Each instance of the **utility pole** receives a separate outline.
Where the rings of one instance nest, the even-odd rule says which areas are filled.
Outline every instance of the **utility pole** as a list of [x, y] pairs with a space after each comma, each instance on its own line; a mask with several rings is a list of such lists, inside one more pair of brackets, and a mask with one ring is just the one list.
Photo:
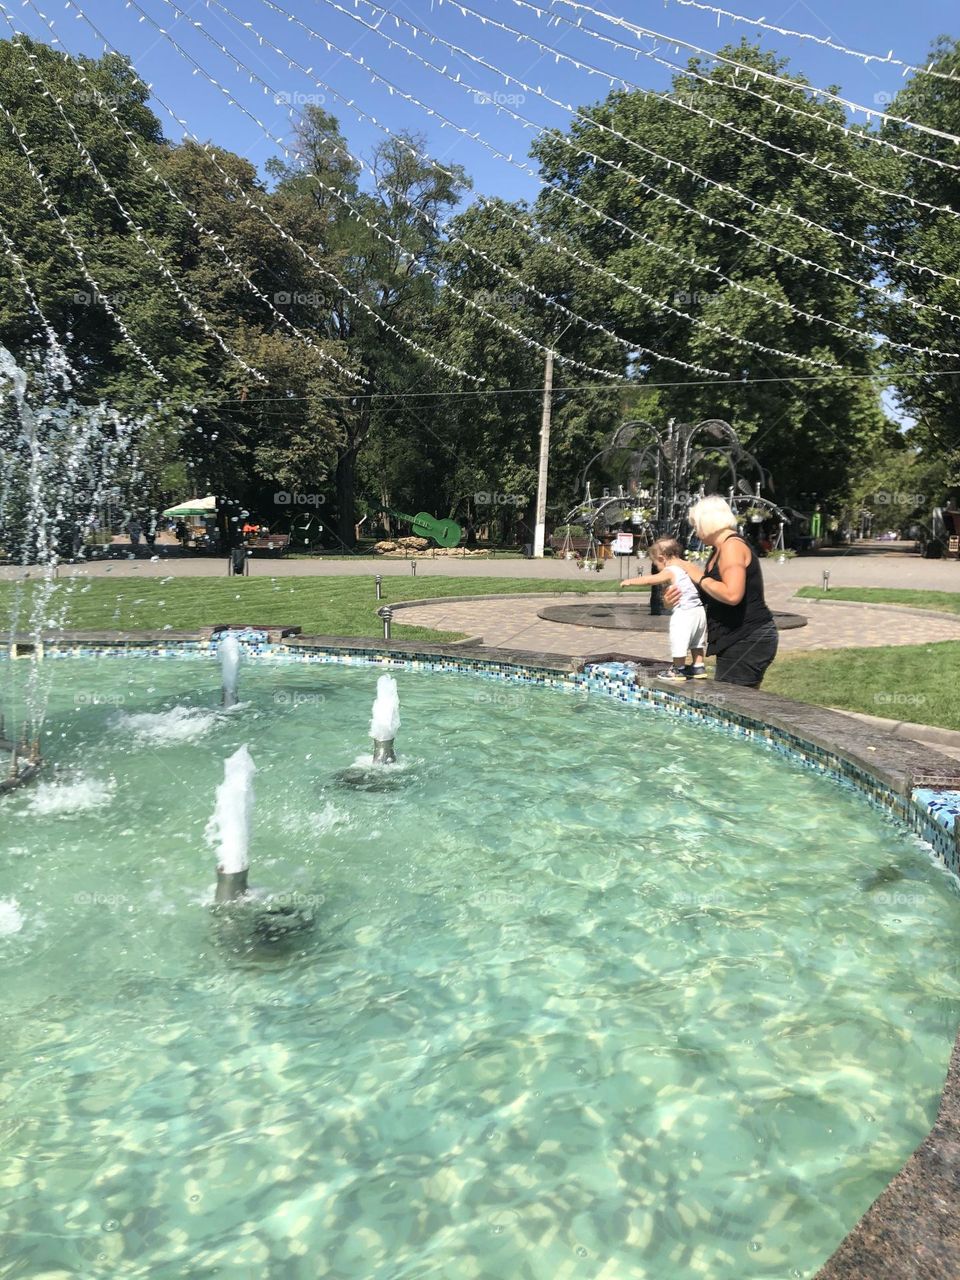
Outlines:
[[540, 441], [540, 448], [535, 526], [533, 549], [533, 557], [544, 558], [546, 503], [551, 423], [554, 351], [551, 347], [546, 355]]

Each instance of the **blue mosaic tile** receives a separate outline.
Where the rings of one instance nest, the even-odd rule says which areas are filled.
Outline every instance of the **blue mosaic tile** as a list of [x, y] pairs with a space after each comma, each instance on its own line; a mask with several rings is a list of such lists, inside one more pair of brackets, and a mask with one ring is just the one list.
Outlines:
[[916, 787], [913, 792], [913, 800], [924, 809], [948, 832], [960, 833], [960, 791], [954, 790], [923, 787]]
[[[580, 673], [566, 673], [543, 667], [491, 662], [475, 657], [446, 655], [385, 653], [377, 648], [322, 649], [290, 643], [281, 645], [270, 643], [265, 633], [251, 630], [237, 633], [247, 652], [261, 661], [370, 666], [511, 681], [573, 693], [599, 694], [653, 713], [673, 715], [683, 721], [755, 743], [856, 791], [929, 844], [943, 864], [960, 876], [960, 843], [957, 820], [960, 815], [960, 792], [918, 787], [910, 798], [902, 796], [864, 768], [831, 751], [778, 728], [726, 709], [724, 694], [711, 689], [695, 700], [669, 691], [635, 684], [635, 664], [614, 662], [591, 665]], [[176, 660], [217, 659], [218, 639], [199, 641], [171, 641], [142, 646], [118, 644], [46, 645], [44, 659], [76, 657], [116, 658], [146, 657]], [[0, 661], [10, 656], [0, 651]]]

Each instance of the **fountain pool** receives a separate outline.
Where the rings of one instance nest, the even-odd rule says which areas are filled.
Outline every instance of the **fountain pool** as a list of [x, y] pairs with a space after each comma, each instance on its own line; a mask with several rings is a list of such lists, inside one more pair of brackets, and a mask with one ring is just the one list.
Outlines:
[[[919, 842], [856, 793], [726, 732], [601, 699], [476, 678], [397, 671], [405, 746], [388, 791], [343, 788], [336, 773], [370, 758], [369, 711], [378, 669], [251, 661], [244, 667], [243, 702], [224, 713], [213, 660], [78, 657], [57, 663], [43, 747], [48, 766], [40, 783], [5, 797], [0, 815], [0, 958], [3, 968], [0, 1164], [10, 1274], [330, 1276], [360, 1279], [442, 1277], [769, 1280], [811, 1276], [931, 1126], [960, 1012], [960, 893]], [[278, 948], [242, 944], [217, 929], [206, 828], [225, 759], [247, 744], [256, 760], [256, 803], [250, 836], [250, 886], [302, 897], [315, 926]]]

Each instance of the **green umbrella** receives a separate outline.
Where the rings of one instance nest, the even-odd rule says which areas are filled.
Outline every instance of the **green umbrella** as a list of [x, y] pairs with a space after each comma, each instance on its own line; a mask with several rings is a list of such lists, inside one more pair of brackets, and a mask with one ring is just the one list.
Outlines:
[[215, 495], [209, 495], [202, 498], [194, 498], [167, 509], [161, 513], [163, 517], [175, 518], [196, 517], [205, 517], [215, 515], [217, 507], [217, 500]]

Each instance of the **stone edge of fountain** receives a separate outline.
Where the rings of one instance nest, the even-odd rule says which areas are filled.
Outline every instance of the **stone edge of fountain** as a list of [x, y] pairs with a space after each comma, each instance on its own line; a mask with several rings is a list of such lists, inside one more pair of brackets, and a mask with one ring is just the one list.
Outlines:
[[[960, 874], [960, 819], [951, 827], [913, 797], [918, 786], [960, 790], [960, 765], [923, 744], [891, 739], [837, 712], [756, 690], [710, 684], [705, 688], [659, 687], [652, 673], [663, 661], [636, 659], [609, 652], [580, 656], [502, 649], [469, 654], [462, 644], [393, 641], [290, 633], [270, 647], [290, 655], [378, 666], [428, 663], [439, 668], [571, 690], [588, 689], [696, 721], [709, 721], [770, 746], [855, 788], [930, 843], [942, 863], [955, 874]], [[936, 1122], [918, 1148], [815, 1275], [814, 1280], [914, 1280], [920, 1273], [934, 1280], [954, 1280], [960, 1269], [960, 1034], [952, 1054]], [[209, 638], [197, 632], [66, 632], [44, 640], [47, 653], [63, 656], [129, 651], [155, 653], [189, 643], [211, 658], [216, 652], [212, 627]]]

